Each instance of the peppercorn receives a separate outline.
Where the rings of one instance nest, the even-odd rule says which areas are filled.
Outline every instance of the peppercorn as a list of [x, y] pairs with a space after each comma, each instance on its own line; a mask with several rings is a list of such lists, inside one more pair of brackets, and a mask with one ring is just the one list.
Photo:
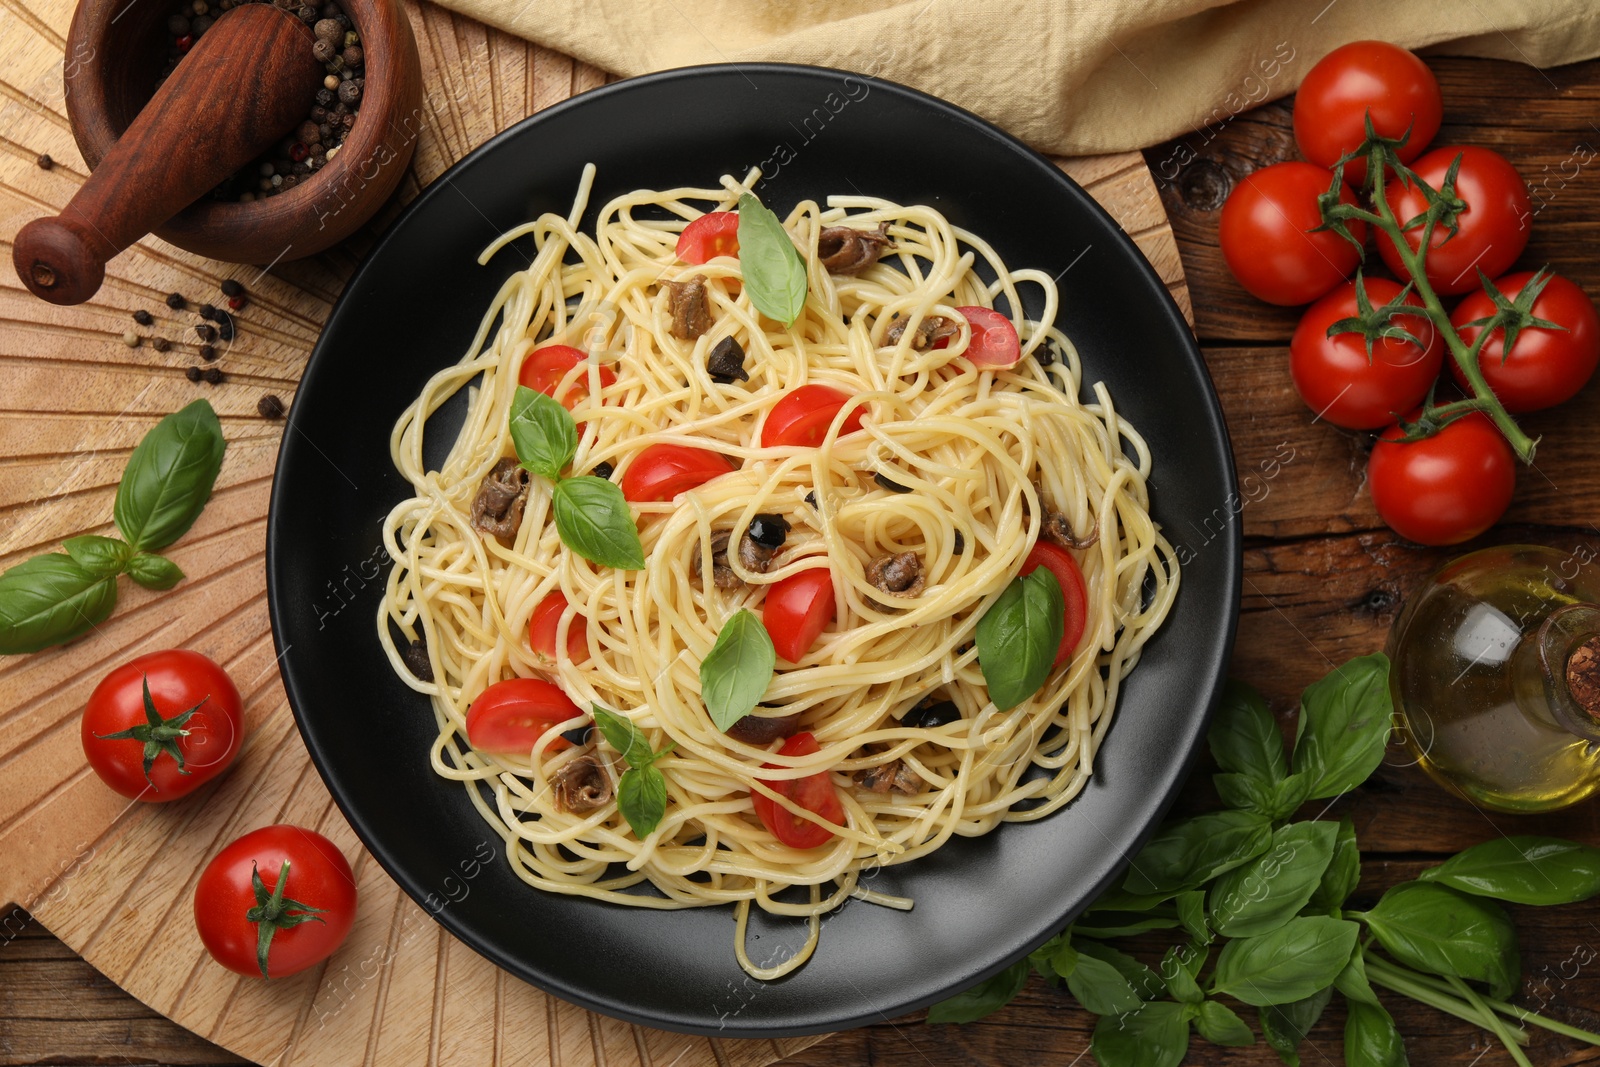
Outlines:
[[134, 311], [132, 314], [133, 319], [139, 324], [143, 326], [149, 326], [153, 324], [153, 318], [148, 310], [140, 309]]
[[165, 301], [168, 307], [174, 310], [182, 310], [186, 304], [185, 298], [177, 292], [173, 292], [168, 295]]
[[352, 68], [363, 65], [364, 53], [360, 46], [352, 44], [346, 47], [341, 54], [341, 58], [346, 65]]
[[339, 40], [343, 38], [344, 28], [333, 18], [325, 17], [313, 25], [314, 35], [318, 41], [326, 40], [330, 41]]
[[125, 345], [130, 348], [137, 348], [140, 344], [140, 336], [131, 331], [127, 331], [122, 336], [122, 340]]
[[191, 6], [191, 8], [195, 15], [205, 15], [209, 10], [208, 3], [204, 0], [194, 0]]
[[301, 6], [296, 13], [298, 18], [304, 23], [309, 26], [314, 25], [318, 17], [316, 10], [310, 6]]
[[324, 88], [330, 91], [334, 91], [338, 89], [340, 85], [340, 79], [335, 74], [328, 74], [323, 81]]
[[180, 13], [170, 16], [166, 23], [168, 31], [174, 38], [190, 33], [190, 20], [184, 15]]
[[214, 321], [218, 313], [215, 307], [207, 303], [201, 305], [198, 311], [199, 315], [204, 319]]
[[347, 48], [353, 45], [359, 44], [360, 38], [358, 33], [353, 29], [348, 31], [344, 34], [343, 41], [343, 46]]
[[192, 35], [186, 35], [179, 37], [174, 44], [180, 53], [187, 53], [191, 48], [194, 40]]
[[214, 347], [208, 344], [200, 346], [198, 353], [201, 358], [208, 362], [214, 361], [218, 355]]
[[219, 324], [217, 328], [220, 339], [226, 342], [230, 342], [234, 339], [235, 333], [235, 328], [232, 319], [224, 314], [219, 320]]
[[203, 372], [203, 377], [206, 382], [213, 385], [219, 384], [224, 380], [224, 376], [221, 370], [213, 366], [205, 369]]
[[202, 379], [202, 370], [197, 366], [189, 366], [185, 372], [185, 376], [189, 381], [199, 383]]
[[203, 342], [209, 343], [215, 340], [217, 333], [216, 328], [206, 323], [203, 322], [194, 324], [194, 331]]
[[237, 297], [243, 294], [245, 288], [235, 279], [229, 278], [221, 281], [219, 287], [223, 294], [230, 297]]
[[154, 337], [151, 342], [153, 348], [158, 352], [166, 353], [171, 347], [170, 341], [162, 337]]
[[344, 129], [348, 130], [353, 127], [356, 118], [355, 114], [351, 113], [341, 117], [340, 122]]
[[282, 401], [278, 396], [271, 394], [265, 394], [258, 400], [257, 411], [262, 417], [275, 420], [284, 416], [285, 407]]
[[41, 154], [37, 159], [37, 165], [42, 169], [48, 171], [53, 169], [54, 161], [50, 155], [46, 154]]
[[327, 39], [319, 38], [313, 45], [313, 56], [318, 62], [326, 64], [333, 59], [336, 54], [333, 42]]
[[215, 20], [211, 16], [204, 15], [193, 19], [191, 33], [196, 38], [204, 34], [214, 24]]
[[362, 91], [361, 87], [352, 82], [346, 81], [339, 87], [338, 94], [340, 101], [350, 105], [359, 101]]
[[326, 145], [331, 141], [333, 134], [333, 129], [330, 123], [323, 123], [318, 128], [318, 136], [315, 140], [319, 143]]
[[335, 93], [330, 89], [326, 87], [318, 90], [315, 97], [317, 104], [325, 108], [332, 105], [335, 100]]

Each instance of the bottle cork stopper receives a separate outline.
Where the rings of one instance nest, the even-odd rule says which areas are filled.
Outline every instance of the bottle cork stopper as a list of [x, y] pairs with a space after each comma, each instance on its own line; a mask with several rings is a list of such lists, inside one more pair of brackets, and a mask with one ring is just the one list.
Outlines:
[[1566, 664], [1565, 677], [1568, 689], [1577, 705], [1591, 718], [1600, 721], [1600, 635], [1592, 635], [1571, 652]]

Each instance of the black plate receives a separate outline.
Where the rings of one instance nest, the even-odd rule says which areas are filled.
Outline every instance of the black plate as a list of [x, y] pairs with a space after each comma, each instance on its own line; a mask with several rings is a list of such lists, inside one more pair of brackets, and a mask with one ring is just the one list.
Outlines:
[[[1217, 400], [1190, 332], [1151, 267], [1098, 204], [1042, 157], [969, 113], [901, 86], [816, 68], [763, 65], [687, 69], [616, 83], [547, 110], [494, 138], [440, 177], [398, 220], [348, 285], [309, 361], [283, 437], [269, 516], [267, 556], [271, 617], [288, 696], [311, 756], [351, 825], [384, 868], [455, 935], [513, 974], [592, 1010], [661, 1028], [730, 1036], [794, 1035], [856, 1026], [929, 1004], [994, 972], [1040, 943], [1110, 882], [1165, 809], [1185, 775], [1224, 676], [1237, 615], [1240, 574], [1232, 459]], [[409, 487], [389, 464], [390, 427], [433, 372], [461, 357], [498, 285], [527, 258], [510, 248], [481, 268], [475, 257], [496, 234], [543, 212], [567, 213], [584, 162], [599, 166], [592, 206], [636, 187], [706, 186], [757, 163], [768, 171], [759, 194], [782, 215], [796, 200], [856, 191], [933, 207], [992, 242], [1010, 266], [1062, 271], [1060, 324], [1081, 350], [1087, 382], [1103, 378], [1122, 412], [1146, 435], [1155, 457], [1154, 512], [1187, 561], [1175, 610], [1126, 684], [1091, 786], [1067, 808], [1038, 824], [1008, 825], [982, 839], [956, 841], [920, 862], [881, 870], [873, 885], [917, 900], [909, 915], [855, 902], [826, 918], [816, 956], [794, 975], [766, 985], [748, 979], [734, 962], [731, 908], [659, 912], [544, 894], [516, 879], [460, 787], [434, 776], [427, 755], [436, 730], [427, 702], [395, 679], [372, 631], [387, 562], [379, 524]], [[752, 957], [761, 961], [800, 942], [798, 924], [753, 923]], [[486, 840], [497, 855], [480, 869], [472, 861]]]

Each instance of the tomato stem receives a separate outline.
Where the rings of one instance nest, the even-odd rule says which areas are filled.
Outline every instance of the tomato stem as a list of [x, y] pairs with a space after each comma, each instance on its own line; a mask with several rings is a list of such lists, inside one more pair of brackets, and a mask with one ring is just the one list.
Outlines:
[[285, 892], [291, 863], [284, 859], [274, 888], [269, 892], [259, 874], [258, 865], [252, 863], [252, 884], [257, 905], [246, 912], [246, 921], [258, 925], [257, 960], [263, 978], [270, 978], [268, 971], [268, 957], [273, 936], [278, 930], [291, 928], [307, 921], [325, 922], [319, 916], [326, 911], [286, 897]]
[[190, 735], [186, 725], [209, 697], [205, 698], [189, 709], [171, 718], [164, 718], [154, 704], [149, 688], [147, 675], [143, 675], [143, 702], [147, 723], [104, 735], [93, 735], [102, 740], [123, 739], [139, 741], [143, 746], [143, 773], [151, 788], [156, 789], [150, 773], [154, 762], [164, 752], [175, 758], [180, 775], [190, 774], [185, 765], [185, 757], [177, 739]]

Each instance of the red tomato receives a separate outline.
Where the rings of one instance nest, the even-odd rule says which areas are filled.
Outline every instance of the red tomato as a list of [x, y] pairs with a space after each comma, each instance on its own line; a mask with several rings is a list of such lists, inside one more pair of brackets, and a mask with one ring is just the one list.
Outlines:
[[[200, 653], [178, 649], [144, 654], [109, 672], [94, 689], [85, 708], [80, 727], [82, 745], [89, 764], [106, 784], [125, 797], [149, 801], [168, 801], [184, 796], [221, 774], [234, 761], [244, 737], [241, 699], [232, 681], [219, 665]], [[145, 685], [157, 716], [163, 721], [158, 727], [151, 724], [145, 701]], [[148, 742], [157, 745], [154, 756], [146, 757]]]
[[[779, 780], [760, 780], [762, 784], [799, 806], [836, 825], [844, 825], [843, 807], [829, 773], [822, 771], [799, 779]], [[781, 843], [796, 849], [810, 849], [825, 844], [836, 835], [825, 827], [792, 814], [774, 801], [757, 792], [752, 792], [753, 806], [762, 823]], [[811, 732], [800, 732], [787, 739], [777, 754], [785, 756], [805, 756], [820, 750]], [[767, 763], [763, 767], [773, 768], [779, 765]]]
[[1064, 622], [1063, 635], [1052, 670], [1068, 661], [1083, 635], [1087, 617], [1087, 592], [1080, 569], [1070, 554], [1054, 543], [1040, 540], [1036, 542], [1028, 554], [1018, 575], [1025, 576], [1041, 566], [1046, 567], [1056, 579], [1062, 591], [1064, 603]]
[[[544, 660], [553, 663], [557, 660], [556, 643], [560, 620], [569, 603], [560, 590], [554, 590], [545, 597], [535, 609], [530, 620], [530, 648]], [[586, 619], [579, 613], [572, 619], [567, 632], [567, 656], [572, 663], [580, 664], [588, 660], [590, 652], [586, 634]]]
[[697, 265], [719, 256], [737, 256], [739, 248], [737, 235], [739, 218], [736, 212], [712, 212], [701, 216], [688, 224], [682, 232], [676, 246], [676, 256], [687, 264]]
[[[201, 941], [219, 964], [242, 975], [279, 978], [298, 973], [330, 957], [346, 939], [355, 918], [357, 891], [351, 867], [336, 846], [320, 833], [292, 825], [272, 825], [255, 830], [230, 843], [209, 862], [197, 881], [194, 902], [195, 921]], [[267, 946], [258, 945], [258, 932], [264, 922], [272, 929]], [[259, 875], [264, 890], [254, 889], [253, 874]]]
[[[851, 398], [848, 394], [826, 385], [808, 384], [787, 393], [768, 413], [761, 435], [761, 447], [798, 446], [814, 447], [820, 445], [837, 414]], [[858, 406], [844, 421], [838, 436], [842, 437], [860, 430], [863, 411]]]
[[[1293, 110], [1294, 136], [1302, 154], [1312, 163], [1330, 168], [1343, 156], [1359, 147], [1366, 140], [1365, 121], [1369, 111], [1376, 134], [1396, 140], [1410, 133], [1398, 156], [1405, 163], [1417, 157], [1437, 133], [1442, 119], [1442, 99], [1438, 83], [1428, 66], [1412, 53], [1385, 41], [1354, 41], [1332, 51], [1311, 68], [1296, 95]], [[1347, 163], [1345, 174], [1350, 183], [1360, 186], [1367, 172], [1364, 158]]]
[[[558, 397], [555, 391], [569, 372], [588, 359], [586, 354], [578, 349], [563, 345], [551, 345], [533, 350], [525, 357], [519, 373], [519, 385], [547, 394], [557, 400], [570, 410], [589, 395], [587, 373], [580, 374]], [[603, 388], [615, 383], [616, 375], [609, 367], [602, 367], [598, 373]]]
[[802, 571], [778, 581], [767, 589], [763, 606], [763, 621], [778, 654], [791, 663], [798, 663], [812, 647], [820, 634], [835, 617], [836, 607], [831, 572], [825, 566]]
[[979, 306], [963, 306], [956, 308], [971, 326], [971, 339], [965, 357], [976, 366], [990, 368], [1005, 368], [1014, 365], [1020, 358], [1020, 342], [1015, 328], [1010, 319], [993, 309]]
[[[1357, 315], [1355, 282], [1349, 282], [1322, 298], [1303, 314], [1290, 345], [1290, 370], [1296, 388], [1303, 400], [1319, 417], [1335, 425], [1352, 429], [1376, 429], [1392, 424], [1398, 415], [1419, 405], [1438, 376], [1443, 358], [1443, 341], [1424, 315], [1397, 317], [1391, 324], [1427, 341], [1425, 349], [1399, 337], [1385, 336], [1373, 344], [1370, 362], [1362, 335], [1353, 332], [1329, 337], [1326, 330], [1336, 321]], [[1390, 302], [1401, 290], [1401, 285], [1383, 278], [1367, 278], [1364, 285], [1374, 308]], [[1407, 299], [1407, 305], [1423, 306], [1414, 292]]]
[[[1498, 329], [1480, 351], [1479, 364], [1490, 387], [1508, 411], [1519, 414], [1560, 404], [1575, 395], [1591, 377], [1600, 361], [1600, 320], [1594, 303], [1579, 286], [1557, 274], [1551, 277], [1531, 308], [1535, 316], [1565, 327], [1566, 333], [1538, 327], [1521, 330], [1509, 358], [1503, 358], [1504, 333]], [[1451, 317], [1463, 341], [1470, 346], [1482, 330], [1465, 324], [1494, 314], [1493, 300], [1481, 289], [1464, 298]], [[1508, 298], [1515, 299], [1534, 275], [1528, 271], [1500, 277], [1494, 284]], [[1451, 369], [1458, 382], [1467, 389], [1466, 377], [1452, 360]]]
[[[1457, 217], [1458, 232], [1452, 237], [1443, 225], [1435, 228], [1426, 262], [1428, 283], [1440, 294], [1461, 294], [1478, 286], [1477, 270], [1492, 278], [1504, 273], [1522, 252], [1530, 236], [1531, 205], [1526, 183], [1506, 158], [1484, 147], [1439, 147], [1416, 160], [1411, 169], [1431, 187], [1438, 189], [1457, 154], [1463, 156], [1455, 187], [1457, 196], [1468, 206]], [[1396, 180], [1386, 183], [1386, 195], [1396, 217], [1402, 224], [1426, 210], [1424, 196], [1413, 186]], [[1377, 245], [1384, 261], [1399, 278], [1407, 276], [1398, 251], [1386, 235], [1379, 233]], [[1420, 227], [1406, 234], [1408, 246], [1414, 251], [1420, 245]]]
[[[558, 687], [545, 680], [519, 677], [496, 682], [485, 689], [473, 702], [467, 714], [466, 725], [468, 741], [474, 748], [487, 753], [522, 756], [529, 755], [534, 745], [547, 730], [565, 721], [580, 717], [583, 713]], [[559, 735], [548, 744], [546, 753], [555, 753], [571, 746], [571, 742]]]
[[[1352, 273], [1360, 260], [1357, 248], [1333, 232], [1309, 232], [1322, 224], [1317, 198], [1332, 185], [1332, 174], [1325, 168], [1301, 162], [1282, 162], [1257, 171], [1240, 180], [1221, 209], [1220, 240], [1227, 266], [1245, 289], [1266, 302], [1281, 305], [1306, 304], [1327, 292]], [[1365, 225], [1357, 221], [1349, 223], [1351, 234], [1364, 242]], [[1341, 202], [1355, 204], [1355, 199], [1347, 185], [1341, 188]]]
[[1403, 435], [1397, 425], [1384, 432], [1374, 447], [1368, 464], [1368, 479], [1378, 514], [1389, 527], [1404, 538], [1426, 545], [1452, 545], [1475, 538], [1495, 523], [1508, 508], [1515, 486], [1515, 454], [1490, 419], [1478, 411], [1454, 420], [1433, 436], [1410, 444], [1396, 439]]
[[632, 460], [623, 475], [621, 485], [625, 498], [631, 502], [668, 501], [734, 469], [734, 465], [722, 454], [705, 449], [673, 444], [659, 443], [647, 446]]

